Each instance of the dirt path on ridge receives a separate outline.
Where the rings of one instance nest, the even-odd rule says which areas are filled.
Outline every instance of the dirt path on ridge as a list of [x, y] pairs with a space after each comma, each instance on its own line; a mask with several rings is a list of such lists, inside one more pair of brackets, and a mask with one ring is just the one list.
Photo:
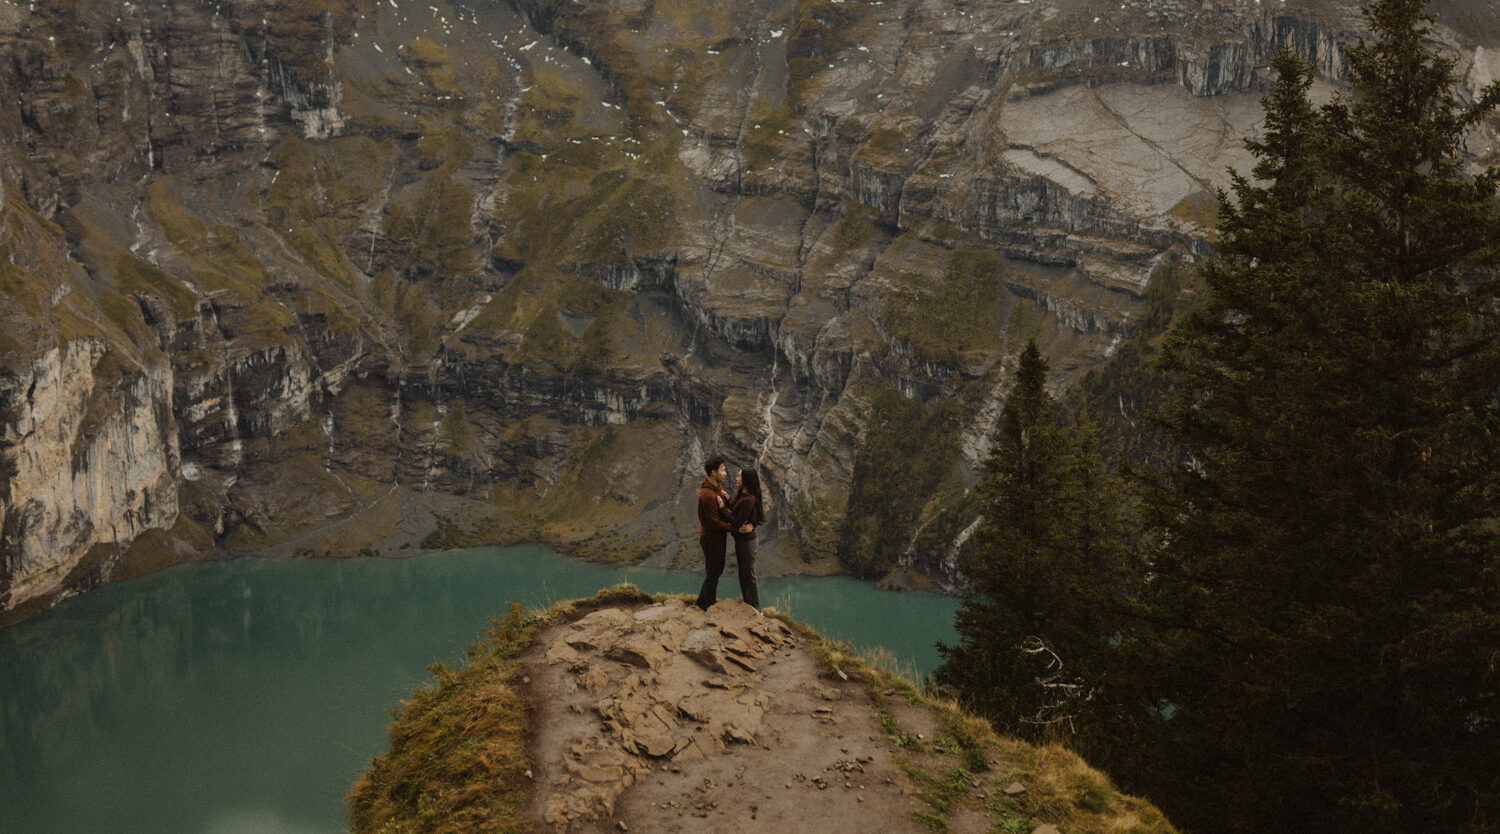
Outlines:
[[[786, 832], [815, 830], [820, 834], [926, 831], [912, 816], [924, 808], [919, 789], [893, 758], [896, 748], [886, 735], [866, 685], [828, 672], [805, 642], [784, 625], [735, 600], [722, 601], [705, 613], [685, 601], [669, 600], [636, 608], [604, 608], [541, 632], [521, 658], [535, 706], [533, 751], [535, 789], [527, 815], [539, 830], [577, 834], [595, 832]], [[902, 723], [926, 719], [899, 708]], [[933, 731], [930, 727], [903, 727], [903, 732]]]

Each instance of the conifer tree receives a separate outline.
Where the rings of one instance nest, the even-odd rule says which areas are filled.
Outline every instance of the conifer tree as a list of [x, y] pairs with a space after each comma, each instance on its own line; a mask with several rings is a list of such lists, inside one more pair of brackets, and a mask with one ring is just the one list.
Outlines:
[[1120, 588], [1123, 551], [1116, 537], [1116, 513], [1109, 497], [1115, 494], [1088, 428], [1066, 428], [1045, 386], [1048, 367], [1034, 339], [1023, 350], [979, 490], [983, 520], [962, 566], [977, 594], [963, 603], [955, 621], [961, 639], [957, 646], [939, 646], [945, 661], [936, 674], [937, 683], [954, 689], [965, 702], [1010, 732], [1036, 734], [1074, 716], [1075, 700], [1102, 674], [1101, 649], [1109, 642], [1115, 589]]
[[1192, 464], [1170, 474], [1148, 503], [1153, 579], [1141, 589], [1147, 624], [1127, 635], [1127, 649], [1140, 653], [1131, 694], [1147, 710], [1126, 711], [1101, 757], [1127, 787], [1145, 792], [1187, 831], [1479, 831], [1500, 828], [1500, 632], [1500, 323], [1496, 276], [1500, 230], [1495, 171], [1466, 171], [1464, 135], [1500, 102], [1500, 85], [1492, 85], [1471, 105], [1458, 102], [1453, 62], [1423, 49], [1427, 18], [1417, 0], [1379, 0], [1365, 10], [1375, 38], [1348, 51], [1352, 93], [1317, 111], [1308, 103], [1309, 68], [1288, 55], [1278, 59], [1279, 81], [1266, 106], [1266, 136], [1249, 146], [1258, 158], [1253, 181], [1237, 177], [1221, 199], [1220, 250], [1204, 273], [1209, 299], [1170, 339], [1164, 362], [1182, 386], [1163, 423], [1190, 452]]

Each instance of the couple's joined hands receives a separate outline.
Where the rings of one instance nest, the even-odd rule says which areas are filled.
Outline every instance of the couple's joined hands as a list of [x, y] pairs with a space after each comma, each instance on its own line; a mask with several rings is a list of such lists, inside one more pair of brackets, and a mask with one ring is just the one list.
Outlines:
[[[745, 523], [736, 531], [743, 534], [747, 534], [754, 531], [754, 526], [749, 523]], [[725, 507], [725, 501], [722, 495], [718, 499], [718, 505], [721, 509]]]

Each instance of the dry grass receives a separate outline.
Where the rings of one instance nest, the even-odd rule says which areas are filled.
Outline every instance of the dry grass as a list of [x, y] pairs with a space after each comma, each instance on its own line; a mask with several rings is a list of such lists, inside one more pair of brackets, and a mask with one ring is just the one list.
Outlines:
[[435, 515], [438, 526], [421, 541], [421, 547], [426, 550], [451, 550], [482, 546], [502, 546], [540, 538], [540, 521], [534, 514], [503, 506], [501, 501], [496, 501], [493, 507], [462, 507], [453, 514], [439, 513]]
[[540, 613], [528, 613], [514, 604], [504, 617], [494, 618], [488, 631], [467, 650], [467, 662], [455, 670], [441, 663], [430, 667], [436, 681], [408, 700], [389, 729], [390, 751], [375, 759], [349, 792], [354, 832], [522, 832], [530, 830], [520, 816], [530, 792], [528, 747], [530, 738], [529, 716], [532, 709], [518, 684], [519, 666], [516, 659], [538, 630], [553, 622], [572, 619], [597, 608], [650, 602], [651, 598], [632, 586], [624, 585], [603, 591], [589, 600], [559, 603]]
[[505, 617], [496, 619], [487, 635], [469, 649], [469, 663], [457, 671], [440, 664], [430, 667], [437, 683], [414, 694], [390, 729], [390, 752], [374, 760], [368, 772], [357, 781], [349, 794], [355, 832], [396, 832], [523, 831], [516, 812], [525, 801], [527, 791], [524, 774], [528, 706], [511, 682], [516, 668], [512, 658], [533, 631], [535, 620], [527, 618], [517, 605]]
[[410, 487], [404, 486], [388, 490], [383, 496], [379, 492], [385, 485], [363, 480], [345, 471], [338, 478], [355, 491], [361, 502], [373, 502], [364, 508], [356, 511], [317, 537], [316, 541], [306, 548], [307, 555], [341, 556], [376, 554], [379, 543], [398, 536], [402, 502], [410, 491]]
[[1197, 191], [1185, 197], [1168, 212], [1173, 217], [1195, 225], [1202, 231], [1216, 230], [1219, 220], [1219, 208], [1215, 195], [1206, 191]]
[[185, 515], [179, 515], [171, 530], [156, 528], [147, 530], [132, 541], [112, 570], [111, 582], [142, 575], [197, 558], [211, 550], [214, 544], [212, 535], [200, 525]]
[[[766, 614], [777, 617], [807, 639], [828, 674], [864, 682], [888, 739], [901, 751], [897, 761], [922, 790], [921, 797], [928, 806], [915, 819], [933, 832], [949, 832], [948, 819], [961, 809], [980, 809], [991, 819], [991, 832], [1026, 834], [1048, 822], [1071, 834], [1171, 834], [1176, 830], [1154, 806], [1142, 799], [1122, 794], [1106, 776], [1060, 744], [1036, 746], [1017, 739], [998, 735], [985, 720], [966, 712], [954, 699], [923, 691], [914, 681], [921, 679], [913, 669], [885, 651], [855, 651], [847, 644], [826, 640], [809, 627], [769, 608]], [[931, 739], [904, 724], [893, 705], [897, 701], [927, 711], [939, 730]], [[1004, 789], [1016, 781], [1026, 789], [1020, 795], [1007, 795]]]

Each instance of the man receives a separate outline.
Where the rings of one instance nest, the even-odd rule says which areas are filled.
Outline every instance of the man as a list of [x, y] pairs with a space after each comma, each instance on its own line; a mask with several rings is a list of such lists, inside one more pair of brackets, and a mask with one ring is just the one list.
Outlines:
[[696, 602], [701, 609], [706, 610], [716, 602], [717, 583], [724, 568], [726, 552], [726, 538], [731, 529], [727, 506], [728, 496], [722, 487], [728, 475], [723, 457], [713, 457], [704, 464], [706, 476], [701, 485], [697, 501], [697, 512], [700, 525], [700, 546], [704, 552], [706, 575]]

